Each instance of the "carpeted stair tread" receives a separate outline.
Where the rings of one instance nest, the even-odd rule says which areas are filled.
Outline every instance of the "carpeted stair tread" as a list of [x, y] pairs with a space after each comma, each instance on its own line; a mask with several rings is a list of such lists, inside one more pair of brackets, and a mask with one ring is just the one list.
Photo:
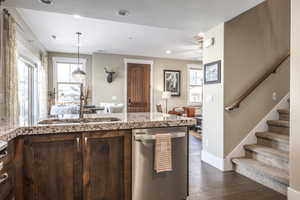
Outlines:
[[288, 109], [279, 109], [277, 110], [279, 114], [290, 114], [290, 110]]
[[253, 159], [247, 158], [236, 158], [231, 161], [237, 165], [239, 165], [242, 167], [247, 168], [247, 170], [253, 171], [253, 170], [257, 173], [263, 176], [270, 178], [279, 182], [283, 184], [288, 185], [289, 183], [289, 176], [287, 172], [283, 170], [273, 167], [265, 165]]
[[245, 145], [244, 148], [249, 151], [250, 151], [266, 156], [270, 157], [274, 157], [281, 160], [288, 161], [289, 159], [289, 153], [276, 149], [262, 145], [256, 144], [252, 144], [254, 145]]
[[267, 123], [268, 125], [280, 127], [284, 127], [289, 128], [289, 121], [281, 120], [268, 120]]
[[289, 135], [285, 135], [273, 132], [257, 132], [256, 135], [256, 137], [270, 140], [278, 142], [280, 142], [284, 143], [289, 144]]

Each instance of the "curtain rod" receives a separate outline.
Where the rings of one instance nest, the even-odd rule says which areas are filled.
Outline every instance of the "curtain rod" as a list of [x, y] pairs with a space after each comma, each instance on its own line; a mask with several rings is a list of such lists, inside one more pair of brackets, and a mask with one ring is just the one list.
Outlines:
[[[5, 7], [3, 10], [3, 13], [7, 15], [7, 16], [11, 16], [11, 15], [7, 9]], [[24, 31], [24, 30], [22, 26], [15, 20], [16, 25], [20, 28], [23, 33]], [[0, 0], [0, 2], [1, 4], [1, 1], [5, 1], [4, 0]]]
[[[9, 16], [10, 16], [10, 14], [8, 10], [4, 8], [3, 11], [3, 13]], [[1, 1], [2, 0], [0, 0], [0, 1]]]

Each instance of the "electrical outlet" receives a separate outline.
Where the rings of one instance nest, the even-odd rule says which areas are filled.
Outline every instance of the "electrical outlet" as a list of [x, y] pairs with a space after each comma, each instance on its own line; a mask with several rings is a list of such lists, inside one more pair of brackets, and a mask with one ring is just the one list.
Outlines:
[[214, 97], [212, 95], [208, 95], [206, 99], [207, 104], [208, 103], [212, 103], [214, 101]]

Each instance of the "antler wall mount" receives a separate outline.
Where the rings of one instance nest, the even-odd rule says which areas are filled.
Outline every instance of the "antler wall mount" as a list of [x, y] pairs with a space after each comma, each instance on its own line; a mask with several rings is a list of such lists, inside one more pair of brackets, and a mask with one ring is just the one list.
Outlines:
[[107, 81], [108, 83], [112, 83], [115, 77], [114, 77], [116, 73], [117, 72], [112, 71], [108, 71], [107, 67], [104, 68], [104, 69], [107, 75]]

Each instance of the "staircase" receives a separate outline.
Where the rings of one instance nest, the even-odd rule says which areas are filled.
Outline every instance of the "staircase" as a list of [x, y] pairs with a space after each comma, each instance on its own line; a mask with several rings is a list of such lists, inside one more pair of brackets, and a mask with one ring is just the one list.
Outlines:
[[235, 158], [231, 160], [234, 164], [235, 171], [247, 177], [272, 189], [285, 195], [287, 194], [287, 188], [289, 185], [289, 176], [288, 172], [289, 166], [289, 119], [290, 113], [288, 109], [278, 109], [279, 116], [279, 120], [271, 120], [267, 122], [268, 126], [268, 131], [264, 132], [256, 132], [257, 144], [245, 145], [244, 148], [247, 156], [240, 158]]

